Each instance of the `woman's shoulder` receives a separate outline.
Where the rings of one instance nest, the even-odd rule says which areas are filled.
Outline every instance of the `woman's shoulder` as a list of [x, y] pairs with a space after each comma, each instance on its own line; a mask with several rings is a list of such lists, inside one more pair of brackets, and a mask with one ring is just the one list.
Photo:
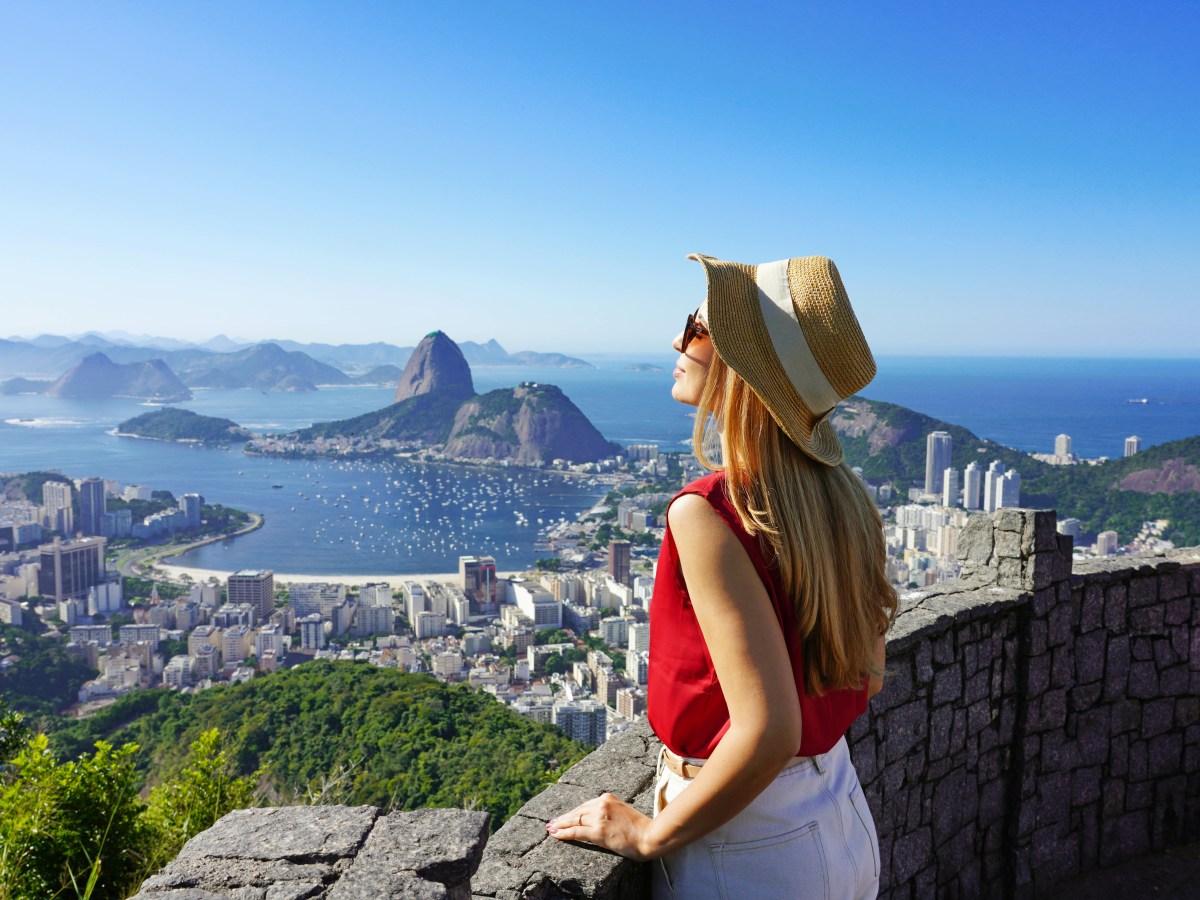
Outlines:
[[689, 483], [680, 490], [675, 499], [691, 494], [696, 494], [706, 497], [716, 494], [723, 497], [725, 490], [725, 482], [726, 476], [724, 470], [718, 470], [709, 473]]

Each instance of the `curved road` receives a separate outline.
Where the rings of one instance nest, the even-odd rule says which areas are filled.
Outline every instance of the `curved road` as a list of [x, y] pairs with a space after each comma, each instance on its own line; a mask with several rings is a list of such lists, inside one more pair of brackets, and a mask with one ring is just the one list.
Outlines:
[[250, 512], [246, 514], [250, 517], [250, 523], [235, 531], [207, 537], [185, 544], [158, 544], [126, 550], [117, 556], [114, 561], [117, 569], [124, 576], [140, 576], [143, 570], [151, 567], [164, 557], [178, 556], [197, 547], [246, 534], [263, 526], [263, 515]]

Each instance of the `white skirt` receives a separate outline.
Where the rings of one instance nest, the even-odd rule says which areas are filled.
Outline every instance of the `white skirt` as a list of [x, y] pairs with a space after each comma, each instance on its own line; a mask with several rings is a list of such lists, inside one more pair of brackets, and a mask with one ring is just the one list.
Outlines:
[[[653, 861], [653, 898], [687, 900], [782, 900], [786, 898], [820, 898], [827, 900], [874, 898], [878, 892], [880, 863], [876, 830], [843, 737], [828, 753], [790, 763], [750, 805], [730, 821], [684, 848]], [[677, 797], [692, 781], [668, 770], [660, 757], [655, 814]]]

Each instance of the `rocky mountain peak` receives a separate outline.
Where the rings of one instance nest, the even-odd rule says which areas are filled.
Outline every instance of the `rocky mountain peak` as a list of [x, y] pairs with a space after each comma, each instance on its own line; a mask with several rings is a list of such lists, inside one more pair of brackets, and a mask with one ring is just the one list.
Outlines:
[[475, 395], [469, 364], [457, 344], [441, 331], [434, 331], [424, 337], [414, 350], [399, 381], [394, 402], [399, 402], [419, 395], [437, 392], [463, 401]]

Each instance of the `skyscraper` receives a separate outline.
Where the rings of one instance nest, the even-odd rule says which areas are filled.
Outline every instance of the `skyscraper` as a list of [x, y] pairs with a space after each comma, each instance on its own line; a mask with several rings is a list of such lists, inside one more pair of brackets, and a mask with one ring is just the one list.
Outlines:
[[992, 462], [984, 476], [984, 511], [991, 512], [997, 510], [998, 488], [998, 480], [1003, 477], [1005, 470], [1004, 464], [997, 460]]
[[190, 530], [199, 529], [202, 523], [201, 510], [203, 503], [203, 497], [196, 493], [187, 493], [178, 499], [178, 507], [186, 516], [186, 529]]
[[1005, 508], [1020, 507], [1020, 499], [1021, 479], [1019, 473], [1015, 470], [1008, 470], [996, 481], [996, 509]]
[[101, 536], [63, 542], [57, 539], [51, 544], [39, 547], [40, 561], [38, 576], [38, 593], [45, 597], [51, 597], [57, 602], [66, 599], [86, 599], [90, 587], [103, 583], [105, 579], [104, 553], [106, 542]]
[[610, 554], [609, 563], [609, 573], [616, 582], [623, 585], [629, 585], [631, 544], [627, 541], [611, 541], [609, 547]]
[[942, 506], [951, 507], [956, 505], [958, 500], [959, 484], [959, 472], [955, 467], [951, 466], [946, 468], [943, 473], [942, 494]]
[[46, 481], [42, 486], [43, 505], [46, 514], [42, 524], [49, 529], [61, 532], [65, 535], [70, 536], [74, 534], [74, 525], [72, 503], [71, 484], [55, 481]]
[[1055, 443], [1054, 456], [1064, 459], [1071, 457], [1071, 439], [1069, 435], [1063, 434], [1058, 434], [1055, 439]]
[[943, 472], [951, 465], [952, 451], [952, 439], [949, 433], [941, 431], [933, 431], [927, 437], [927, 453], [925, 487], [925, 494], [935, 494], [941, 491], [943, 486]]
[[981, 503], [982, 471], [980, 465], [973, 460], [965, 469], [963, 475], [962, 504], [965, 509], [980, 509]]
[[497, 592], [495, 559], [491, 556], [459, 556], [459, 570], [462, 588], [471, 602], [474, 612], [480, 614], [494, 613], [497, 608]]
[[1141, 441], [1140, 437], [1136, 435], [1132, 435], [1125, 439], [1125, 443], [1124, 456], [1127, 457], [1134, 455], [1140, 451], [1140, 445]]
[[90, 477], [82, 480], [79, 485], [80, 520], [79, 529], [84, 536], [93, 536], [102, 534], [103, 523], [106, 510], [104, 483], [102, 479], [94, 477]]
[[273, 570], [240, 570], [227, 577], [227, 603], [232, 604], [248, 603], [256, 610], [258, 621], [263, 622], [268, 620], [274, 608], [274, 589]]

